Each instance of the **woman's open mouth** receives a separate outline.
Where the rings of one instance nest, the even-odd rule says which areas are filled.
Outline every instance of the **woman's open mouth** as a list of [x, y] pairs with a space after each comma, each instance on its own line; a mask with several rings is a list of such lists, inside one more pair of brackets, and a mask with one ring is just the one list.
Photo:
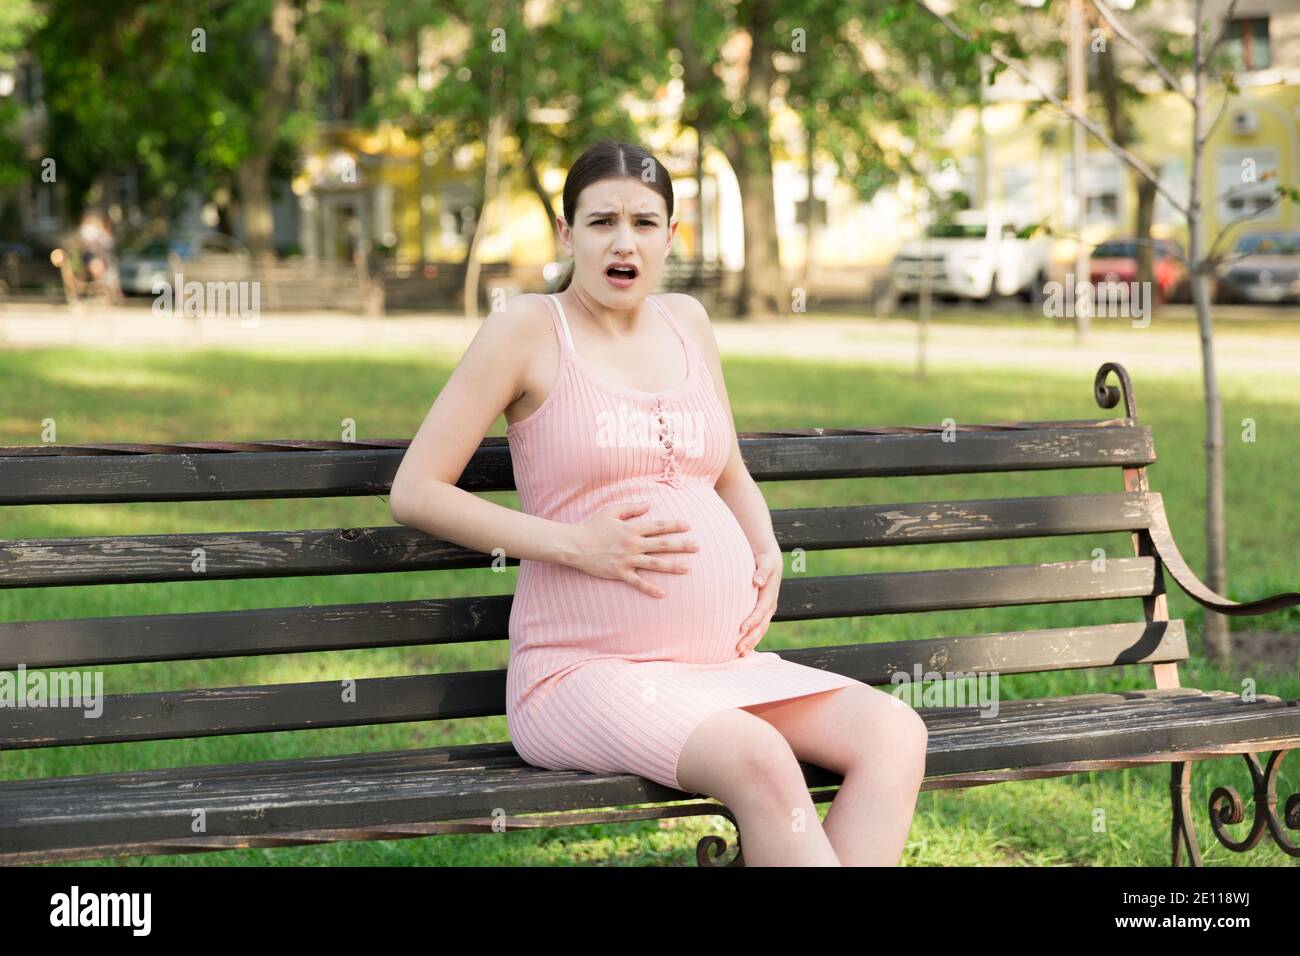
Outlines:
[[612, 265], [606, 268], [607, 281], [612, 285], [621, 289], [629, 288], [634, 285], [639, 273], [635, 266], [628, 265], [624, 266]]

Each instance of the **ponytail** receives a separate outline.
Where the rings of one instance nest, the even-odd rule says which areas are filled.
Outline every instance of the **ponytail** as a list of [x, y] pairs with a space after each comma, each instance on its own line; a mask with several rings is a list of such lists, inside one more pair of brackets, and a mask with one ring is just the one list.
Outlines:
[[567, 269], [564, 274], [554, 292], [561, 292], [568, 288], [571, 282], [575, 269], [575, 263], [570, 262]]

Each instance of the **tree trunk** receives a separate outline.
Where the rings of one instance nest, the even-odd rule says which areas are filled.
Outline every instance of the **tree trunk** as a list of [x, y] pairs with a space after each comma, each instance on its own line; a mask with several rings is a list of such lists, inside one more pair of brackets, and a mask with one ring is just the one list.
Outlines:
[[[1087, 222], [1087, 198], [1084, 190], [1086, 158], [1085, 131], [1082, 125], [1071, 121], [1072, 153], [1072, 191], [1075, 205], [1073, 223], [1075, 254], [1073, 266], [1076, 286], [1075, 316], [1076, 320], [1076, 343], [1081, 343], [1088, 333], [1094, 304], [1092, 297], [1086, 294], [1089, 277], [1089, 255], [1083, 240]], [[1069, 104], [1079, 115], [1087, 112], [1087, 94], [1086, 45], [1084, 41], [1085, 17], [1083, 0], [1069, 0], [1068, 73]]]
[[1143, 176], [1137, 176], [1137, 184], [1136, 236], [1143, 241], [1137, 244], [1137, 278], [1140, 283], [1147, 283], [1144, 287], [1156, 294], [1154, 270], [1155, 252], [1150, 243], [1157, 193], [1156, 186]]
[[737, 309], [739, 317], [788, 315], [788, 290], [781, 270], [775, 215], [775, 202], [770, 141], [770, 102], [774, 71], [770, 42], [772, 16], [767, 0], [755, 0], [749, 7], [749, 22], [745, 24], [751, 43], [744, 97], [745, 110], [738, 128], [728, 140], [727, 152], [737, 176], [742, 203], [745, 260]]
[[703, 197], [705, 180], [703, 166], [703, 159], [704, 141], [703, 130], [697, 126], [693, 128], [696, 138], [697, 150], [694, 171], [696, 187], [696, 230], [693, 259], [698, 270], [704, 263], [704, 245], [705, 231], [707, 227]]
[[273, 222], [270, 199], [269, 177], [270, 161], [277, 135], [292, 102], [294, 93], [292, 71], [296, 38], [295, 7], [292, 0], [273, 0], [270, 21], [270, 33], [273, 41], [272, 60], [260, 109], [253, 126], [251, 141], [256, 151], [246, 157], [236, 170], [236, 183], [240, 193], [240, 203], [246, 242], [254, 259], [265, 260], [273, 254]]
[[780, 268], [773, 203], [773, 179], [765, 129], [761, 135], [747, 134], [747, 142], [739, 142], [727, 151], [736, 174], [742, 198], [744, 249], [745, 254], [737, 305], [737, 315], [742, 318], [755, 316], [766, 317], [786, 314], [786, 287]]
[[[1205, 466], [1206, 470], [1206, 584], [1215, 592], [1227, 596], [1223, 470], [1223, 428], [1221, 403], [1214, 360], [1209, 267], [1204, 261], [1207, 250], [1203, 249], [1201, 185], [1204, 177], [1204, 89], [1205, 69], [1200, 65], [1202, 0], [1197, 0], [1195, 11], [1193, 129], [1188, 215], [1189, 258], [1192, 265], [1192, 291], [1201, 342], [1206, 410]], [[1204, 609], [1204, 639], [1206, 658], [1222, 667], [1231, 660], [1231, 647], [1226, 616]]]
[[532, 156], [527, 156], [524, 161], [523, 168], [531, 188], [543, 206], [545, 213], [550, 224], [555, 251], [555, 257], [558, 261], [560, 253], [556, 223], [557, 213], [550, 196], [541, 181], [535, 160]]
[[[486, 145], [486, 161], [484, 173], [483, 207], [471, 240], [467, 257], [464, 291], [464, 312], [466, 319], [478, 318], [477, 296], [481, 266], [478, 256], [480, 242], [485, 233], [485, 218], [491, 209], [499, 188], [501, 142], [504, 134], [505, 114], [499, 110], [491, 117]], [[500, 68], [494, 66], [493, 73], [498, 73]]]
[[805, 298], [811, 283], [811, 274], [814, 258], [814, 231], [815, 227], [814, 206], [814, 179], [815, 175], [814, 136], [810, 124], [812, 120], [812, 112], [804, 113], [805, 131], [805, 174], [808, 185], [807, 200], [803, 216], [805, 228], [805, 255], [800, 283], [805, 291]]
[[[1112, 139], [1123, 148], [1132, 150], [1131, 127], [1120, 100], [1119, 83], [1115, 70], [1113, 50], [1106, 50], [1096, 55], [1098, 83]], [[1145, 177], [1131, 172], [1135, 182], [1137, 201], [1134, 235], [1142, 241], [1137, 246], [1138, 282], [1150, 283], [1147, 287], [1154, 290], [1154, 253], [1150, 243], [1156, 193], [1156, 186]]]
[[[1192, 288], [1202, 348], [1206, 414], [1205, 464], [1206, 474], [1206, 582], [1213, 591], [1226, 596], [1225, 527], [1222, 407], [1214, 359], [1208, 274], [1202, 271], [1193, 274]], [[1225, 616], [1206, 609], [1204, 638], [1207, 657], [1217, 664], [1226, 665], [1231, 657], [1228, 622]], [[1200, 251], [1198, 247], [1192, 254], [1194, 262], [1199, 258]]]
[[245, 242], [253, 259], [264, 260], [272, 255], [273, 244], [273, 222], [269, 186], [269, 174], [270, 156], [263, 153], [246, 157], [236, 170], [236, 180], [240, 201], [240, 209]]
[[493, 202], [499, 190], [501, 146], [506, 126], [506, 115], [501, 99], [503, 80], [501, 65], [494, 65], [491, 70], [490, 89], [488, 101], [491, 112], [485, 146], [485, 162], [482, 212], [478, 219], [468, 250], [463, 297], [465, 318], [474, 319], [478, 316], [477, 294], [481, 268], [477, 253], [481, 238], [485, 235], [485, 218], [492, 209]]

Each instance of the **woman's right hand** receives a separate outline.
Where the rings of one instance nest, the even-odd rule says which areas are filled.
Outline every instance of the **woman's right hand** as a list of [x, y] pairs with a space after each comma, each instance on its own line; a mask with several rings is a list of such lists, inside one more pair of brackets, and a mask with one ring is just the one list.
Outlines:
[[571, 566], [597, 577], [624, 581], [651, 596], [663, 598], [666, 594], [663, 589], [643, 579], [637, 572], [642, 569], [680, 573], [688, 571], [690, 566], [672, 553], [699, 551], [696, 541], [682, 533], [690, 529], [686, 522], [674, 519], [654, 519], [626, 520], [645, 513], [651, 507], [647, 501], [611, 505], [598, 511], [576, 527], [578, 558]]

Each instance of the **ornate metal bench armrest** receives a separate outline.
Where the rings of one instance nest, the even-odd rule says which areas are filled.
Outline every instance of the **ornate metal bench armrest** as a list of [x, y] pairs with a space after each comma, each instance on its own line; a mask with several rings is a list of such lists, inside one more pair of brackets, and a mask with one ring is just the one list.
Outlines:
[[1189, 567], [1175, 544], [1164, 508], [1162, 495], [1150, 491], [1150, 525], [1148, 529], [1159, 558], [1183, 591], [1202, 605], [1217, 612], [1230, 615], [1258, 615], [1300, 604], [1300, 592], [1286, 592], [1253, 601], [1241, 603], [1229, 600], [1208, 588]]

